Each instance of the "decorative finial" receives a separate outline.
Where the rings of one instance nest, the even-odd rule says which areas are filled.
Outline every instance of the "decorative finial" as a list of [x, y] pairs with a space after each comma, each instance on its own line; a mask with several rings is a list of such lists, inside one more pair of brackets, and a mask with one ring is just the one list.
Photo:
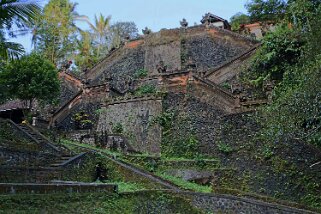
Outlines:
[[183, 29], [184, 28], [188, 27], [188, 23], [184, 17], [182, 21], [180, 21], [180, 24]]
[[151, 29], [150, 29], [147, 27], [144, 28], [146, 29], [142, 29], [142, 33], [145, 35], [150, 35], [148, 34], [152, 33]]

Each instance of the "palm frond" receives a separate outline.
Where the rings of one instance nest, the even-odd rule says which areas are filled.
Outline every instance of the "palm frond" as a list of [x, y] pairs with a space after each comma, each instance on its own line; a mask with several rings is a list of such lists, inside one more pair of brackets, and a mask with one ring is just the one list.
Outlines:
[[39, 5], [36, 1], [24, 0], [1, 0], [0, 5], [0, 26], [5, 27], [7, 27], [10, 22], [15, 19], [22, 23], [27, 25], [28, 26], [39, 15], [41, 11], [41, 9]]
[[0, 41], [0, 59], [6, 60], [10, 59], [11, 60], [17, 58], [18, 58], [25, 53], [24, 47], [20, 44], [17, 43], [4, 41]]

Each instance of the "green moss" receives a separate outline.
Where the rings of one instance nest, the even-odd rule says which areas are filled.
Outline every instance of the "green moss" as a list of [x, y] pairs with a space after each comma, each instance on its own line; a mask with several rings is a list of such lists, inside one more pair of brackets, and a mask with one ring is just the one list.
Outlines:
[[155, 86], [150, 84], [147, 84], [140, 86], [134, 93], [135, 96], [141, 96], [149, 94], [156, 94], [157, 91]]
[[187, 201], [179, 197], [170, 196], [169, 194], [153, 192], [142, 192], [140, 193], [134, 193], [122, 195], [117, 195], [115, 194], [111, 195], [104, 193], [80, 194], [63, 194], [41, 195], [25, 195], [3, 196], [0, 197], [0, 202], [1, 206], [0, 213], [116, 213], [124, 214], [137, 213], [157, 213], [161, 210], [167, 213], [182, 213], [188, 210], [188, 213], [201, 213]]
[[163, 178], [172, 182], [183, 189], [187, 190], [191, 190], [197, 192], [209, 193], [212, 191], [212, 187], [210, 186], [204, 186], [191, 182], [186, 181], [180, 178], [169, 175], [163, 172], [156, 172], [156, 176], [157, 175]]
[[119, 193], [126, 192], [132, 192], [140, 190], [144, 190], [147, 188], [143, 185], [138, 183], [126, 182], [115, 182], [117, 183], [114, 183], [118, 185], [118, 189]]
[[137, 70], [134, 75], [134, 78], [138, 79], [143, 78], [148, 76], [148, 71], [142, 68], [142, 69]]

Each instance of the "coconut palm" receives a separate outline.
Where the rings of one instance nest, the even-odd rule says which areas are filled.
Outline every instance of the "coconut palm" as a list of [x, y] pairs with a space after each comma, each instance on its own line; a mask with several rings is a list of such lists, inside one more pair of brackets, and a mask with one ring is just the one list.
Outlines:
[[110, 29], [110, 24], [111, 16], [104, 17], [101, 13], [99, 17], [95, 16], [95, 23], [93, 24], [89, 22], [88, 23], [90, 27], [93, 32], [93, 35], [96, 41], [97, 45], [97, 55], [99, 58], [102, 54], [102, 50], [104, 47], [104, 46], [108, 49], [107, 39]]
[[8, 42], [5, 37], [5, 31], [9, 32], [9, 34], [13, 34], [10, 31], [14, 26], [19, 29], [25, 29], [32, 24], [40, 12], [40, 7], [37, 2], [30, 0], [1, 0], [0, 3], [0, 59], [14, 58], [23, 54], [24, 52], [23, 46], [17, 43]]
[[76, 21], [87, 21], [88, 17], [79, 15], [76, 10], [77, 3], [70, 2], [70, 0], [50, 0], [44, 8], [41, 16], [37, 21], [36, 26], [33, 31], [33, 36], [32, 41], [35, 48], [45, 56], [45, 57], [58, 66], [62, 64], [66, 60], [71, 57], [75, 51], [78, 33], [82, 31], [76, 26]]

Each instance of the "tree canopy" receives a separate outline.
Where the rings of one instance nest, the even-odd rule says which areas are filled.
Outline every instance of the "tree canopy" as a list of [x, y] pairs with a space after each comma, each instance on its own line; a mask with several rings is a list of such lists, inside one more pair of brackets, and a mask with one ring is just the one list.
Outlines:
[[238, 13], [234, 15], [230, 18], [230, 23], [233, 31], [239, 30], [240, 26], [240, 25], [245, 24], [251, 23], [250, 22], [250, 17], [248, 15], [238, 12], [240, 13]]
[[287, 1], [285, 0], [251, 0], [244, 6], [247, 10], [251, 20], [251, 22], [262, 21], [275, 21], [283, 19], [285, 15], [287, 6]]
[[57, 66], [61, 64], [73, 55], [76, 49], [77, 33], [79, 29], [75, 24], [75, 20], [86, 20], [87, 18], [79, 15], [76, 11], [77, 3], [72, 3], [68, 0], [50, 0], [48, 4], [44, 8], [41, 15], [38, 19], [35, 28], [33, 32], [33, 41], [36, 51], [43, 54], [43, 55]]
[[266, 131], [261, 135], [276, 141], [281, 138], [286, 139], [295, 138], [321, 146], [321, 105], [320, 101], [321, 93], [320, 81], [321, 73], [321, 32], [320, 28], [321, 24], [321, 5], [320, 1], [304, 0], [288, 1], [283, 21], [281, 21], [276, 31], [268, 33], [262, 41], [262, 45], [252, 60], [246, 80], [261, 89], [264, 79], [275, 82], [275, 87], [273, 91], [273, 102], [268, 106], [262, 110], [264, 116], [263, 121], [263, 125]]
[[24, 56], [11, 62], [6, 64], [2, 69], [0, 73], [0, 82], [3, 90], [1, 95], [8, 99], [9, 98], [13, 99], [17, 98], [22, 100], [29, 101], [30, 105], [36, 99], [45, 102], [49, 103], [54, 101], [59, 94], [59, 90], [60, 84], [58, 77], [58, 73], [54, 65], [43, 57], [37, 54], [33, 53], [33, 54]]

